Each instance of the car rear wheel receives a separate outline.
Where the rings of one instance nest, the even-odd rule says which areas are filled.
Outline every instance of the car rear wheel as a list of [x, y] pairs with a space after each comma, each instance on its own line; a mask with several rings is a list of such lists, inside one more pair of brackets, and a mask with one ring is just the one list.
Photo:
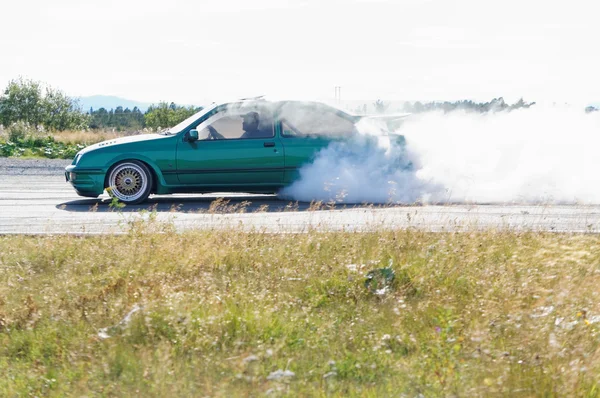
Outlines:
[[150, 193], [152, 185], [152, 176], [147, 166], [139, 161], [132, 160], [118, 163], [110, 170], [107, 183], [109, 192], [111, 196], [126, 204], [137, 204], [146, 200]]

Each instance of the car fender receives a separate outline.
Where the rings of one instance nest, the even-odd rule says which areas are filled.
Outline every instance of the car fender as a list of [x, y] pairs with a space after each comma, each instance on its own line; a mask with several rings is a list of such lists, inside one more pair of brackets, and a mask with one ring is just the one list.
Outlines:
[[108, 162], [105, 172], [105, 178], [108, 178], [108, 171], [117, 163], [122, 161], [131, 160], [137, 160], [145, 163], [149, 167], [151, 168], [157, 178], [157, 181], [155, 181], [155, 189], [156, 193], [169, 193], [168, 185], [165, 180], [162, 171], [155, 162], [146, 156], [142, 155], [138, 153], [123, 153], [113, 158]]

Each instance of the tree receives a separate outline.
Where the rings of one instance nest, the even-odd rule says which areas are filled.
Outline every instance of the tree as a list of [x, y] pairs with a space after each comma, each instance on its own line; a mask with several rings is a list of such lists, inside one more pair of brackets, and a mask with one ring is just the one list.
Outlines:
[[20, 78], [15, 80], [11, 80], [0, 99], [0, 123], [7, 126], [18, 121], [23, 121], [36, 126], [42, 124], [44, 117], [44, 100], [41, 83], [31, 80], [27, 80]]
[[4, 126], [8, 126], [15, 122], [22, 121], [34, 126], [43, 126], [49, 129], [55, 130], [76, 129], [87, 128], [88, 118], [79, 108], [78, 103], [60, 91], [36, 81], [20, 78], [15, 80], [11, 80], [0, 99], [0, 121]]
[[133, 108], [132, 113], [132, 117], [135, 122], [136, 125], [140, 128], [144, 127], [144, 116], [143, 114], [137, 106]]
[[416, 113], [423, 112], [425, 107], [420, 101], [416, 101], [413, 105], [413, 111]]
[[47, 86], [44, 101], [44, 117], [43, 122], [44, 126], [50, 129], [61, 131], [69, 129], [83, 129], [88, 127], [89, 121], [89, 117], [80, 111], [77, 101], [73, 100], [62, 92]]
[[91, 110], [90, 113], [90, 121], [89, 128], [96, 129], [103, 128], [108, 126], [109, 116], [108, 111], [102, 107], [95, 111]]
[[114, 121], [113, 126], [117, 128], [119, 132], [125, 124], [123, 111], [123, 107], [121, 106], [117, 106], [114, 110]]
[[388, 108], [390, 104], [378, 99], [373, 104], [377, 113], [385, 113]]

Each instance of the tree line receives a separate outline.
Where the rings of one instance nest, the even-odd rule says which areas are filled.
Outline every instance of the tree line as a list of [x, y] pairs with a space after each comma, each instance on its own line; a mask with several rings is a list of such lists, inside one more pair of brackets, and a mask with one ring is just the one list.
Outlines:
[[113, 128], [119, 131], [131, 131], [140, 130], [145, 128], [156, 129], [164, 128], [173, 126], [202, 109], [203, 108], [190, 106], [189, 107], [181, 106], [171, 103], [162, 102], [157, 105], [151, 105], [143, 114], [137, 106], [130, 110], [121, 106], [108, 110], [103, 107], [96, 110], [90, 108], [88, 113], [89, 117], [89, 128], [94, 129], [109, 129]]
[[144, 113], [137, 107], [130, 109], [119, 106], [113, 109], [100, 108], [95, 110], [91, 109], [86, 112], [81, 109], [77, 100], [68, 96], [61, 91], [39, 81], [18, 78], [10, 81], [0, 97], [0, 124], [7, 128], [16, 123], [26, 123], [32, 127], [52, 131], [91, 129], [114, 129], [118, 131], [134, 131], [146, 128], [153, 129], [167, 128], [176, 124], [202, 109], [194, 106], [180, 106], [173, 103], [162, 102], [151, 106]]
[[457, 110], [468, 110], [482, 113], [489, 112], [510, 111], [523, 108], [528, 108], [536, 104], [533, 102], [525, 102], [522, 97], [516, 103], [510, 104], [506, 103], [503, 97], [499, 97], [487, 102], [478, 103], [471, 100], [464, 100], [451, 102], [447, 101], [441, 102], [430, 102], [422, 103], [418, 101], [416, 102], [408, 102], [404, 104], [403, 111], [413, 113], [418, 113], [432, 111], [440, 111], [449, 112]]
[[[471, 100], [463, 100], [451, 102], [450, 101], [438, 102], [427, 102], [423, 103], [419, 101], [413, 102], [405, 102], [399, 111], [410, 113], [418, 113], [434, 111], [438, 111], [449, 112], [457, 110], [468, 110], [483, 113], [488, 112], [509, 111], [522, 108], [528, 108], [536, 104], [533, 102], [525, 102], [522, 98], [513, 104], [506, 103], [503, 97], [499, 97], [487, 102], [475, 102]], [[373, 103], [373, 107], [376, 113], [385, 113], [389, 111], [390, 104], [379, 99]], [[363, 106], [356, 109], [357, 113], [367, 113], [367, 106], [365, 103]]]

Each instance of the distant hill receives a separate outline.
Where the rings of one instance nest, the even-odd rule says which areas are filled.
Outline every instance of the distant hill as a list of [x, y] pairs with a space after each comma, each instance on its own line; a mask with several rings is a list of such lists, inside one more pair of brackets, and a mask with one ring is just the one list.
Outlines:
[[78, 100], [82, 110], [86, 113], [91, 107], [95, 110], [103, 107], [108, 110], [121, 106], [125, 109], [126, 108], [132, 109], [137, 106], [144, 113], [151, 104], [122, 98], [114, 96], [98, 95], [75, 98]]

